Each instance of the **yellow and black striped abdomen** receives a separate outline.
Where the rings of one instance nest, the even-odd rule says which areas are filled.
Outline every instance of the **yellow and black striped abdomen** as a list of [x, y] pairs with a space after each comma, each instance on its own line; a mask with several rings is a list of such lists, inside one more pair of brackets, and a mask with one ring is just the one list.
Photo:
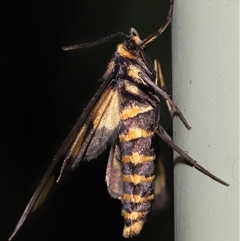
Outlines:
[[131, 100], [128, 95], [128, 102], [123, 102], [119, 132], [119, 139], [121, 155], [123, 179], [123, 187], [122, 208], [122, 215], [124, 218], [124, 225], [123, 236], [127, 238], [138, 234], [141, 230], [151, 206], [151, 201], [154, 197], [153, 191], [154, 171], [154, 166], [155, 154], [153, 137], [154, 133], [153, 129], [155, 117], [154, 108], [146, 102], [142, 101], [137, 101], [135, 97]]

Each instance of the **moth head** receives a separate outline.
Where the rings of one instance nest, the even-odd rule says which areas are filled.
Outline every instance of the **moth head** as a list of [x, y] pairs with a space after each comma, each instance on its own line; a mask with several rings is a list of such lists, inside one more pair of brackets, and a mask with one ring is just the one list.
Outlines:
[[142, 40], [140, 38], [138, 33], [136, 29], [132, 28], [131, 27], [129, 35], [127, 36], [126, 37], [124, 44], [127, 50], [134, 54], [138, 53], [139, 49], [143, 49], [141, 47]]

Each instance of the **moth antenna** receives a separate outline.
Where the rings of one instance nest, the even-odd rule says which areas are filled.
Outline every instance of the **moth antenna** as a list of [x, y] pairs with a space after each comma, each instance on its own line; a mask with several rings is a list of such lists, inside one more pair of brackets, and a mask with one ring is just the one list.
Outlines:
[[99, 45], [100, 45], [111, 40], [116, 37], [122, 36], [126, 36], [127, 35], [121, 32], [119, 32], [108, 36], [96, 41], [92, 42], [84, 43], [70, 46], [62, 47], [62, 50], [66, 51], [71, 50], [79, 49], [84, 48], [93, 47]]
[[141, 46], [142, 47], [144, 47], [149, 43], [155, 40], [158, 36], [162, 34], [170, 23], [171, 23], [173, 10], [174, 2], [173, 0], [170, 0], [170, 5], [167, 16], [165, 20], [165, 22], [157, 31], [153, 33], [142, 41]]

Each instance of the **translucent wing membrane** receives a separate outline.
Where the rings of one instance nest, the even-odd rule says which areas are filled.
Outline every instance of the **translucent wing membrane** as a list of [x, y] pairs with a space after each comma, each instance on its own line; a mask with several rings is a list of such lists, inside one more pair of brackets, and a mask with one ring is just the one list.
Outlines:
[[106, 149], [107, 142], [113, 138], [116, 129], [119, 123], [120, 119], [120, 100], [118, 91], [114, 87], [113, 85], [109, 85], [102, 94], [98, 101], [95, 105], [87, 120], [79, 131], [70, 148], [63, 163], [58, 181], [62, 179], [70, 170], [76, 167], [80, 160], [84, 159], [89, 160], [97, 157], [102, 151]]

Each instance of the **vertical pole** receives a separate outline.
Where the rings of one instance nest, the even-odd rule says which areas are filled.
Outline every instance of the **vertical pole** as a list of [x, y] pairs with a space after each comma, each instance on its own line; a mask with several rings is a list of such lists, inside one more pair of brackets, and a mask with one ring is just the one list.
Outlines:
[[192, 129], [188, 132], [179, 119], [174, 119], [173, 134], [174, 142], [207, 169], [231, 185], [226, 187], [214, 181], [193, 168], [183, 164], [176, 164], [174, 168], [175, 180], [175, 240], [184, 241], [207, 241], [215, 240], [222, 241], [229, 240], [234, 241], [239, 239], [239, 133], [239, 4], [238, 0], [184, 0], [175, 2], [172, 27], [173, 55], [173, 99], [183, 112]]

